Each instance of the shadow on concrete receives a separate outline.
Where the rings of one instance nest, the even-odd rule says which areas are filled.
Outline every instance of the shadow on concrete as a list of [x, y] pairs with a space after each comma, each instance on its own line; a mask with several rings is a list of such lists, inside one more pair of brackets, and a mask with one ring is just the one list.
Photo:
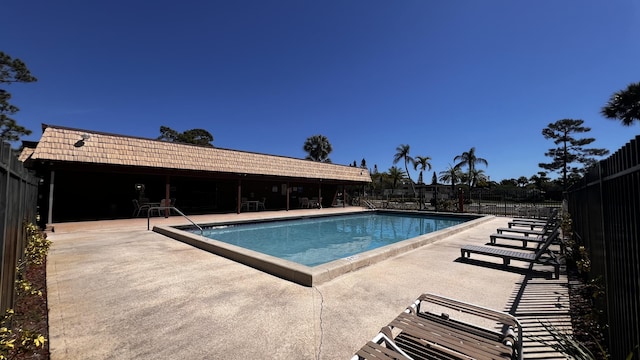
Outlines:
[[518, 318], [522, 324], [524, 333], [523, 352], [526, 359], [566, 359], [563, 354], [553, 349], [554, 338], [542, 324], [547, 324], [561, 331], [571, 333], [571, 320], [569, 310], [570, 305], [568, 283], [566, 275], [562, 274], [559, 279], [545, 279], [537, 278], [529, 274], [525, 274], [514, 290], [504, 311]]

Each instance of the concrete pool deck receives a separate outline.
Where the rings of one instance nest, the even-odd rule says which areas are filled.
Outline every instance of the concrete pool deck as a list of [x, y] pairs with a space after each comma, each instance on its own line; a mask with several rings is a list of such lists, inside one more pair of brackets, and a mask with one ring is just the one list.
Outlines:
[[[514, 262], [509, 272], [500, 266], [500, 259], [476, 257], [495, 263], [459, 262], [460, 247], [466, 244], [485, 244], [497, 227], [505, 226], [509, 218], [492, 218], [483, 223], [430, 244], [344, 275], [314, 287], [301, 286], [147, 230], [147, 219], [137, 219], [57, 224], [49, 237], [53, 242], [47, 261], [50, 348], [52, 360], [73, 359], [152, 359], [165, 358], [190, 359], [349, 359], [353, 354], [422, 293], [431, 292], [495, 309], [513, 312], [540, 335], [536, 320], [542, 318], [567, 327], [568, 296], [564, 274], [557, 280], [546, 279], [543, 272], [529, 273], [526, 264]], [[199, 223], [335, 212], [362, 211], [361, 207], [193, 216], [193, 220]], [[557, 358], [550, 350], [525, 340], [525, 355], [528, 350], [539, 358]], [[151, 225], [185, 225], [187, 221], [180, 217], [152, 218]], [[543, 266], [534, 269], [548, 271]]]

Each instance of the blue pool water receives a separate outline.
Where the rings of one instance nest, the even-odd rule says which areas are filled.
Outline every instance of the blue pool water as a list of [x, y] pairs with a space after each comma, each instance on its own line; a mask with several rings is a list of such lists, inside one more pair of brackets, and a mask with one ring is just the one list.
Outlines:
[[361, 214], [346, 215], [255, 223], [248, 224], [228, 225], [205, 229], [203, 236], [312, 267], [346, 257], [456, 225], [471, 219], [467, 218], [445, 217], [405, 214], [399, 215], [395, 214], [367, 213]]

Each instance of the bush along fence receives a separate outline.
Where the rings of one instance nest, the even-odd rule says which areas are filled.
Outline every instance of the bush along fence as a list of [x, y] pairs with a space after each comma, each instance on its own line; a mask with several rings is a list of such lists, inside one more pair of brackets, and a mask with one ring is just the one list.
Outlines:
[[16, 270], [19, 260], [23, 256], [27, 242], [27, 233], [25, 229], [25, 223], [36, 223], [38, 187], [38, 178], [24, 168], [22, 163], [18, 159], [8, 143], [0, 143], [0, 308], [2, 312], [13, 307], [15, 292]]
[[19, 261], [17, 268], [17, 279], [15, 283], [16, 296], [15, 301], [15, 307], [5, 311], [4, 317], [0, 316], [0, 360], [19, 359], [49, 359], [48, 334], [48, 320], [46, 296], [46, 258], [51, 242], [46, 238], [46, 234], [39, 229], [36, 224], [25, 224], [25, 229], [27, 236], [27, 244], [23, 256]]
[[632, 353], [634, 359], [638, 358], [638, 345], [640, 341], [639, 319], [640, 297], [640, 136], [638, 136], [607, 159], [600, 162], [586, 174], [584, 178], [567, 192], [568, 207], [573, 220], [573, 231], [588, 254], [590, 268], [589, 275], [591, 279], [603, 279], [606, 302], [598, 305], [603, 313], [608, 329], [608, 346], [612, 359], [624, 359]]

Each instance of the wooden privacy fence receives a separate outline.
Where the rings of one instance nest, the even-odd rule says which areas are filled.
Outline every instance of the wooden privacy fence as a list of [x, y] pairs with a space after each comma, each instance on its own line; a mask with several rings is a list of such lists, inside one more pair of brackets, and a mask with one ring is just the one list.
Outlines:
[[598, 166], [592, 168], [581, 182], [567, 193], [568, 206], [573, 222], [574, 230], [587, 248], [592, 264], [589, 276], [593, 279], [601, 277], [605, 285], [606, 301], [603, 305], [609, 327], [609, 347], [612, 359], [625, 359], [630, 352], [634, 351], [634, 359], [638, 357], [638, 351], [636, 347], [640, 342], [639, 322], [640, 292], [640, 136], [638, 136], [607, 159], [599, 162]]
[[0, 308], [3, 315], [6, 308], [13, 308], [14, 288], [17, 262], [22, 257], [26, 244], [25, 222], [35, 223], [37, 208], [38, 178], [27, 171], [16, 157], [9, 144], [2, 142], [0, 146]]

